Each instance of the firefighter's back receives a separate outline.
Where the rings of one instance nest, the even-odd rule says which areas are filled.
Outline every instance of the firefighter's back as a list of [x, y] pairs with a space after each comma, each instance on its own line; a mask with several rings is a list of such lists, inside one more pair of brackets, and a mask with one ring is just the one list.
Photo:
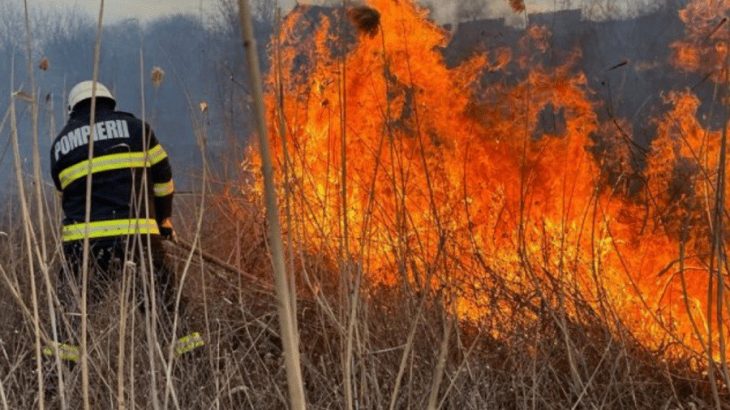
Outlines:
[[[57, 187], [62, 193], [64, 215], [64, 241], [78, 240], [83, 237], [84, 229], [79, 229], [85, 220], [87, 181], [88, 175], [92, 174], [90, 238], [120, 236], [132, 233], [156, 233], [155, 209], [153, 200], [153, 185], [149, 179], [149, 168], [166, 158], [165, 152], [155, 139], [149, 127], [131, 114], [114, 110], [113, 106], [101, 100], [96, 112], [92, 131], [90, 124], [90, 111], [81, 109], [73, 113], [67, 124], [54, 141], [51, 152], [52, 173]], [[93, 156], [89, 156], [89, 143], [93, 138]]]

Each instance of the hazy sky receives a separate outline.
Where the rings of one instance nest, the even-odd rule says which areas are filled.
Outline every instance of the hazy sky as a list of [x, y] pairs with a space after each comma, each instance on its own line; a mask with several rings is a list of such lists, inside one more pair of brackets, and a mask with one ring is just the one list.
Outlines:
[[[105, 19], [110, 22], [133, 18], [145, 21], [158, 17], [182, 12], [194, 14], [215, 10], [218, 0], [105, 0]], [[29, 0], [30, 7], [49, 6], [64, 8], [74, 7], [87, 12], [95, 16], [98, 12], [100, 0]], [[426, 0], [425, 3], [436, 4], [438, 8], [436, 18], [442, 21], [451, 21], [455, 5], [460, 0]], [[505, 0], [488, 0], [490, 15], [495, 16], [514, 16]], [[526, 0], [527, 9], [535, 10], [548, 8], [553, 8], [554, 0]], [[282, 7], [292, 7], [296, 0], [281, 0]], [[328, 0], [309, 0], [302, 3], [324, 3]], [[16, 1], [21, 2], [21, 0], [0, 0], [0, 2], [7, 1]]]
[[[105, 0], [105, 20], [111, 22], [133, 18], [144, 21], [167, 15], [178, 13], [185, 13], [198, 14], [201, 10], [209, 10], [218, 0]], [[100, 0], [28, 0], [30, 8], [49, 6], [59, 8], [72, 8], [86, 12], [94, 16], [98, 16]], [[21, 2], [21, 0], [9, 0]]]

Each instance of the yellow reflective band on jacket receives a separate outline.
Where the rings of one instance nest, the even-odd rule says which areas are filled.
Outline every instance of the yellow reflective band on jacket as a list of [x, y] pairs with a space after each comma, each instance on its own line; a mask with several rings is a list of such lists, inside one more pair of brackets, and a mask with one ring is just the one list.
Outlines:
[[174, 183], [172, 179], [168, 182], [164, 183], [154, 184], [154, 195], [157, 197], [163, 197], [174, 193]]
[[59, 179], [63, 190], [75, 181], [88, 175], [89, 171], [89, 162], [91, 162], [91, 174], [108, 171], [124, 169], [149, 167], [153, 166], [167, 158], [167, 154], [160, 144], [146, 152], [131, 152], [106, 155], [92, 158], [91, 160], [85, 160], [65, 169], [59, 173]]
[[[154, 219], [121, 219], [119, 220], [111, 220], [90, 222], [88, 225], [88, 237], [92, 239], [139, 234], [159, 234], [159, 229], [157, 223]], [[76, 223], [78, 224], [67, 225], [63, 227], [63, 242], [79, 240], [83, 239], [86, 231], [86, 223]]]
[[149, 165], [149, 159], [146, 165], [144, 159], [145, 154], [141, 152], [125, 153], [113, 154], [96, 157], [90, 160], [85, 160], [65, 169], [59, 173], [59, 179], [61, 184], [61, 188], [64, 189], [75, 181], [88, 175], [89, 167], [89, 162], [91, 162], [91, 174], [107, 171], [132, 168], [141, 168]]
[[175, 344], [175, 352], [176, 356], [180, 356], [191, 351], [206, 345], [202, 337], [198, 332], [194, 332], [177, 340]]
[[42, 351], [43, 355], [47, 357], [55, 357], [56, 351], [58, 352], [58, 356], [61, 360], [68, 361], [76, 363], [80, 360], [80, 351], [78, 346], [62, 343], [54, 343], [53, 345], [44, 347]]
[[154, 166], [168, 157], [166, 152], [161, 145], [157, 145], [148, 151], [148, 160], [151, 165]]

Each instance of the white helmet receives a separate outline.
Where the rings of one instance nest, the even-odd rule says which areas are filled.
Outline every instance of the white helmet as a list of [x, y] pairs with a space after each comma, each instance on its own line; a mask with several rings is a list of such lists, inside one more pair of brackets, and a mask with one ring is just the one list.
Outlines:
[[[75, 85], [70, 91], [68, 99], [68, 110], [69, 114], [72, 112], [74, 107], [79, 103], [85, 100], [92, 98], [92, 93], [93, 81], [84, 81]], [[115, 102], [117, 102], [107, 87], [97, 81], [96, 86], [96, 98], [108, 98]]]

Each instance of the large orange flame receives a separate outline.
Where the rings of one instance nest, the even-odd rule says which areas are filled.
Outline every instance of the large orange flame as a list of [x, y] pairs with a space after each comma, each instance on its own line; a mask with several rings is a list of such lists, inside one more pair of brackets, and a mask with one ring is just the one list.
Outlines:
[[[380, 13], [379, 25], [354, 39], [336, 14], [313, 21], [302, 6], [285, 19], [270, 80], [269, 115], [272, 128], [289, 141], [285, 151], [281, 137], [274, 144], [283, 171], [279, 174], [293, 202], [296, 228], [314, 251], [342, 257], [341, 244], [373, 283], [401, 283], [450, 291], [461, 315], [477, 320], [502, 306], [487, 299], [495, 277], [512, 292], [536, 292], [572, 313], [571, 301], [557, 295], [577, 295], [614, 322], [629, 328], [646, 346], [673, 354], [703, 351], [702, 342], [708, 340], [707, 324], [714, 325], [713, 344], [719, 344], [717, 311], [708, 310], [708, 279], [712, 210], [722, 132], [701, 125], [697, 114], [699, 99], [689, 91], [668, 92], [665, 99], [673, 108], [656, 122], [658, 131], [649, 153], [636, 154], [625, 119], [601, 123], [584, 74], [575, 68], [581, 54], [574, 52], [556, 69], [540, 65], [551, 33], [545, 27], [530, 26], [514, 49], [502, 49], [490, 56], [479, 54], [455, 67], [448, 67], [440, 51], [447, 43], [447, 33], [427, 19], [427, 12], [410, 1], [370, 0], [367, 4]], [[716, 17], [718, 9], [727, 12], [729, 1], [694, 0], [680, 14], [688, 27], [687, 39], [674, 45], [673, 65], [688, 72], [709, 68], [714, 81], [721, 82], [726, 56], [727, 31]], [[527, 73], [518, 84], [479, 85], [484, 70], [504, 70], [512, 60]], [[640, 193], [622, 188], [636, 160], [643, 163]], [[601, 138], [602, 155], [596, 156], [593, 135]], [[709, 31], [713, 40], [709, 48], [705, 42]], [[279, 89], [284, 97], [280, 110]]]

